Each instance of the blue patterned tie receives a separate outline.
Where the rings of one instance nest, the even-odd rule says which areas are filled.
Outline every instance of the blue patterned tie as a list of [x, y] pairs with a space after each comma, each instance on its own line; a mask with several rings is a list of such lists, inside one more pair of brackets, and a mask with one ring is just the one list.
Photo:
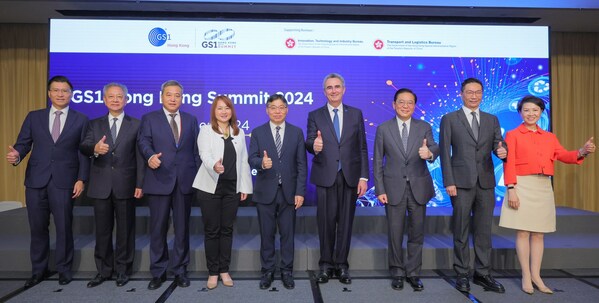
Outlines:
[[281, 128], [280, 126], [276, 126], [275, 144], [276, 144], [277, 153], [280, 159], [281, 153], [282, 144], [281, 139], [280, 132], [279, 132]]
[[334, 115], [333, 119], [333, 123], [338, 142], [340, 142], [340, 126], [338, 113], [338, 109], [333, 109]]

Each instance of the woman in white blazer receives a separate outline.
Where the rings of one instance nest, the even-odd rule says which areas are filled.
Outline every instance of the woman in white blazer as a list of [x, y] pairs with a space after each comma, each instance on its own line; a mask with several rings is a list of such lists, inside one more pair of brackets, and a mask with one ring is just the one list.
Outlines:
[[206, 260], [209, 276], [206, 288], [211, 289], [217, 287], [219, 275], [224, 286], [233, 286], [233, 282], [228, 272], [231, 258], [233, 228], [235, 221], [239, 202], [245, 200], [248, 194], [252, 194], [252, 183], [244, 131], [237, 126], [237, 120], [232, 101], [227, 96], [219, 96], [214, 99], [211, 109], [211, 124], [203, 126], [200, 131], [197, 141], [202, 164], [194, 180], [193, 187], [199, 189], [198, 193], [204, 226]]

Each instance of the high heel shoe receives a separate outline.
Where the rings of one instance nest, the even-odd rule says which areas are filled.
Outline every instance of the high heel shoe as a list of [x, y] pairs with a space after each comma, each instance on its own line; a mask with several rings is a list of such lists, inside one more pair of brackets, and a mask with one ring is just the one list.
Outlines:
[[214, 276], [209, 276], [208, 280], [206, 285], [207, 289], [211, 290], [216, 288], [218, 285], [218, 276], [216, 275]]
[[235, 286], [234, 285], [233, 281], [229, 274], [227, 273], [222, 273], [221, 272], [220, 277], [224, 286], [231, 287]]
[[541, 288], [534, 282], [532, 282], [533, 287], [535, 288], [541, 292], [545, 294], [553, 294], [554, 292], [549, 288], [545, 286]]
[[534, 293], [534, 288], [527, 289], [525, 288], [520, 289], [525, 293], [529, 295], [533, 295]]

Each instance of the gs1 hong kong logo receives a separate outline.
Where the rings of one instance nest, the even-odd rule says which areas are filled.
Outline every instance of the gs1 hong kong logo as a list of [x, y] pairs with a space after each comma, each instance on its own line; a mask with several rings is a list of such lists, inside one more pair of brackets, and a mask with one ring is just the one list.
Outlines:
[[156, 27], [151, 30], [148, 35], [148, 39], [150, 43], [154, 46], [159, 47], [165, 44], [167, 40], [171, 40], [170, 34], [167, 33], [165, 29], [158, 27]]
[[230, 41], [235, 35], [235, 30], [229, 28], [219, 30], [213, 29], [209, 30], [204, 33], [204, 40], [202, 43], [202, 48], [217, 48], [219, 44], [217, 40], [222, 41], [221, 43], [226, 43], [226, 41]]

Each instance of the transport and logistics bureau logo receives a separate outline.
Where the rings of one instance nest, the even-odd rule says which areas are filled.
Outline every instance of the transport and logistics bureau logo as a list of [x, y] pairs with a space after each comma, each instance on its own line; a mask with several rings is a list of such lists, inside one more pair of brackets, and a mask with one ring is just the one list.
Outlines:
[[205, 32], [203, 36], [203, 40], [202, 44], [201, 44], [203, 48], [236, 48], [236, 43], [233, 39], [237, 33], [233, 29], [229, 28], [224, 29], [211, 29]]
[[151, 44], [156, 47], [159, 47], [163, 45], [169, 40], [171, 40], [170, 34], [167, 33], [165, 29], [158, 27], [151, 29], [148, 35], [148, 39], [150, 43]]

